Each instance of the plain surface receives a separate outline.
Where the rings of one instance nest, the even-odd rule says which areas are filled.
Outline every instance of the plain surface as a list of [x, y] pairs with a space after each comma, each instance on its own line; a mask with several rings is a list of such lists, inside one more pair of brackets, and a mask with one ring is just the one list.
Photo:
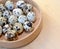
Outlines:
[[[43, 26], [42, 30], [37, 38], [31, 43], [26, 46], [25, 46], [21, 48], [16, 48], [19, 49], [60, 49], [60, 0], [36, 0], [38, 1], [33, 0], [36, 2], [43, 12]], [[1, 49], [6, 49], [4, 48], [0, 48]]]

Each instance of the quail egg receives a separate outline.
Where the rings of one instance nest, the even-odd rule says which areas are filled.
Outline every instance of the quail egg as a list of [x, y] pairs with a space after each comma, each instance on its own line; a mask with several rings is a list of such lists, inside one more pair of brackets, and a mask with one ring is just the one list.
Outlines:
[[21, 15], [20, 17], [19, 15], [18, 22], [24, 24], [25, 21], [27, 21], [27, 16], [23, 15]]
[[13, 10], [13, 15], [18, 16], [18, 17], [23, 14], [23, 11], [21, 9], [17, 8]]
[[17, 21], [17, 17], [13, 15], [12, 14], [8, 20], [9, 24], [13, 24], [12, 25], [16, 23]]
[[0, 25], [0, 37], [2, 34], [2, 27]]
[[28, 12], [27, 17], [30, 22], [34, 22], [36, 18], [35, 15], [35, 13], [33, 12]]
[[12, 41], [17, 40], [17, 35], [15, 30], [9, 30], [5, 35], [5, 39], [9, 41]]
[[6, 11], [5, 10], [5, 8], [3, 4], [0, 4], [0, 12]]
[[26, 4], [23, 0], [19, 0], [18, 2], [17, 0], [16, 7], [17, 7], [21, 9], [23, 9], [26, 5]]
[[23, 8], [23, 12], [26, 14], [31, 11], [32, 11], [32, 7], [33, 8], [31, 4], [25, 4], [27, 5]]
[[0, 26], [4, 26], [6, 23], [6, 19], [4, 17], [0, 17]]
[[13, 27], [13, 29], [17, 31], [18, 34], [21, 34], [23, 31], [23, 27], [21, 23], [15, 23]]
[[10, 29], [11, 31], [11, 25], [7, 24], [3, 26], [3, 34], [7, 33]]
[[6, 8], [11, 11], [14, 9], [14, 5], [13, 2], [12, 2], [9, 0], [7, 0], [5, 4]]
[[3, 12], [3, 17], [8, 18], [10, 17], [10, 11], [7, 10]]
[[28, 21], [27, 20], [24, 24], [24, 27], [25, 31], [29, 31], [29, 32], [33, 30], [32, 23]]

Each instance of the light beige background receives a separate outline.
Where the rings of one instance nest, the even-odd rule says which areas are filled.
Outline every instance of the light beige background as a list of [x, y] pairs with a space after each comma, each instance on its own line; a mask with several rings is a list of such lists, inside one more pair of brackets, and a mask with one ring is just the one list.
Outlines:
[[[42, 13], [43, 17], [43, 26], [42, 30], [37, 38], [31, 43], [26, 46], [25, 46], [21, 48], [16, 48], [19, 49], [60, 49], [60, 0], [34, 0], [38, 5], [41, 9], [43, 14]], [[4, 48], [0, 48], [1, 49], [6, 49]]]

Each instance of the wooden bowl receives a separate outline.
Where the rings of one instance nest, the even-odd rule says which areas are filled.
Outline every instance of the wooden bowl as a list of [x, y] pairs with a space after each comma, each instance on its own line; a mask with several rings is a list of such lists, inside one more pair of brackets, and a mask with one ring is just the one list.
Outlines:
[[[24, 32], [20, 35], [18, 36], [18, 40], [14, 41], [6, 41], [3, 35], [1, 38], [0, 39], [0, 45], [1, 47], [10, 48], [14, 48], [23, 46], [29, 43], [35, 39], [38, 35], [40, 32], [42, 26], [41, 21], [42, 17], [41, 19], [41, 13], [38, 7], [38, 6], [34, 1], [30, 0], [24, 0], [24, 1], [33, 5], [34, 12], [36, 13], [36, 21], [33, 25], [34, 29], [32, 32], [26, 32], [28, 33]], [[0, 0], [0, 3], [4, 3], [6, 1], [4, 0]], [[15, 3], [17, 0], [11, 0]]]

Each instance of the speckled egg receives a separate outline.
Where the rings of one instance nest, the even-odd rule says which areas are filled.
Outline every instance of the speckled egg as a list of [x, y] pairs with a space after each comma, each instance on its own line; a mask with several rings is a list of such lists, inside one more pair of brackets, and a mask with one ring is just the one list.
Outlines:
[[1, 12], [5, 11], [5, 6], [4, 8], [3, 4], [0, 4], [0, 10]]
[[33, 30], [32, 23], [28, 21], [27, 20], [24, 24], [24, 27], [25, 31], [29, 31], [29, 32]]
[[2, 11], [1, 13], [0, 11], [0, 17], [4, 16], [3, 15]]
[[5, 39], [9, 41], [17, 40], [17, 35], [15, 30], [9, 30], [5, 35]]
[[33, 8], [31, 4], [25, 4], [27, 5], [23, 8], [23, 12], [26, 14], [31, 11], [32, 11], [32, 7]]
[[0, 37], [2, 34], [2, 27], [0, 25]]
[[8, 20], [9, 24], [13, 24], [12, 25], [16, 23], [17, 21], [17, 17], [13, 15], [12, 14]]
[[12, 2], [9, 0], [7, 0], [5, 4], [6, 8], [11, 11], [14, 9], [14, 5], [13, 2]]
[[3, 34], [7, 33], [10, 29], [11, 31], [11, 25], [7, 24], [3, 26]]
[[17, 31], [18, 34], [21, 34], [23, 31], [23, 27], [21, 23], [15, 23], [13, 27], [13, 29]]
[[27, 16], [23, 15], [21, 15], [20, 17], [19, 15], [18, 22], [24, 24], [25, 21], [27, 21]]
[[26, 5], [26, 4], [23, 0], [19, 0], [18, 2], [17, 0], [16, 7], [17, 7], [21, 9], [23, 9]]
[[3, 12], [3, 17], [8, 18], [10, 17], [10, 11], [6, 10]]
[[19, 16], [23, 14], [23, 11], [21, 9], [17, 8], [13, 10], [13, 13], [14, 15], [19, 17]]
[[6, 19], [4, 17], [0, 17], [0, 26], [4, 26], [6, 23]]
[[35, 13], [33, 12], [28, 12], [27, 17], [30, 22], [34, 22], [36, 18], [35, 15]]

